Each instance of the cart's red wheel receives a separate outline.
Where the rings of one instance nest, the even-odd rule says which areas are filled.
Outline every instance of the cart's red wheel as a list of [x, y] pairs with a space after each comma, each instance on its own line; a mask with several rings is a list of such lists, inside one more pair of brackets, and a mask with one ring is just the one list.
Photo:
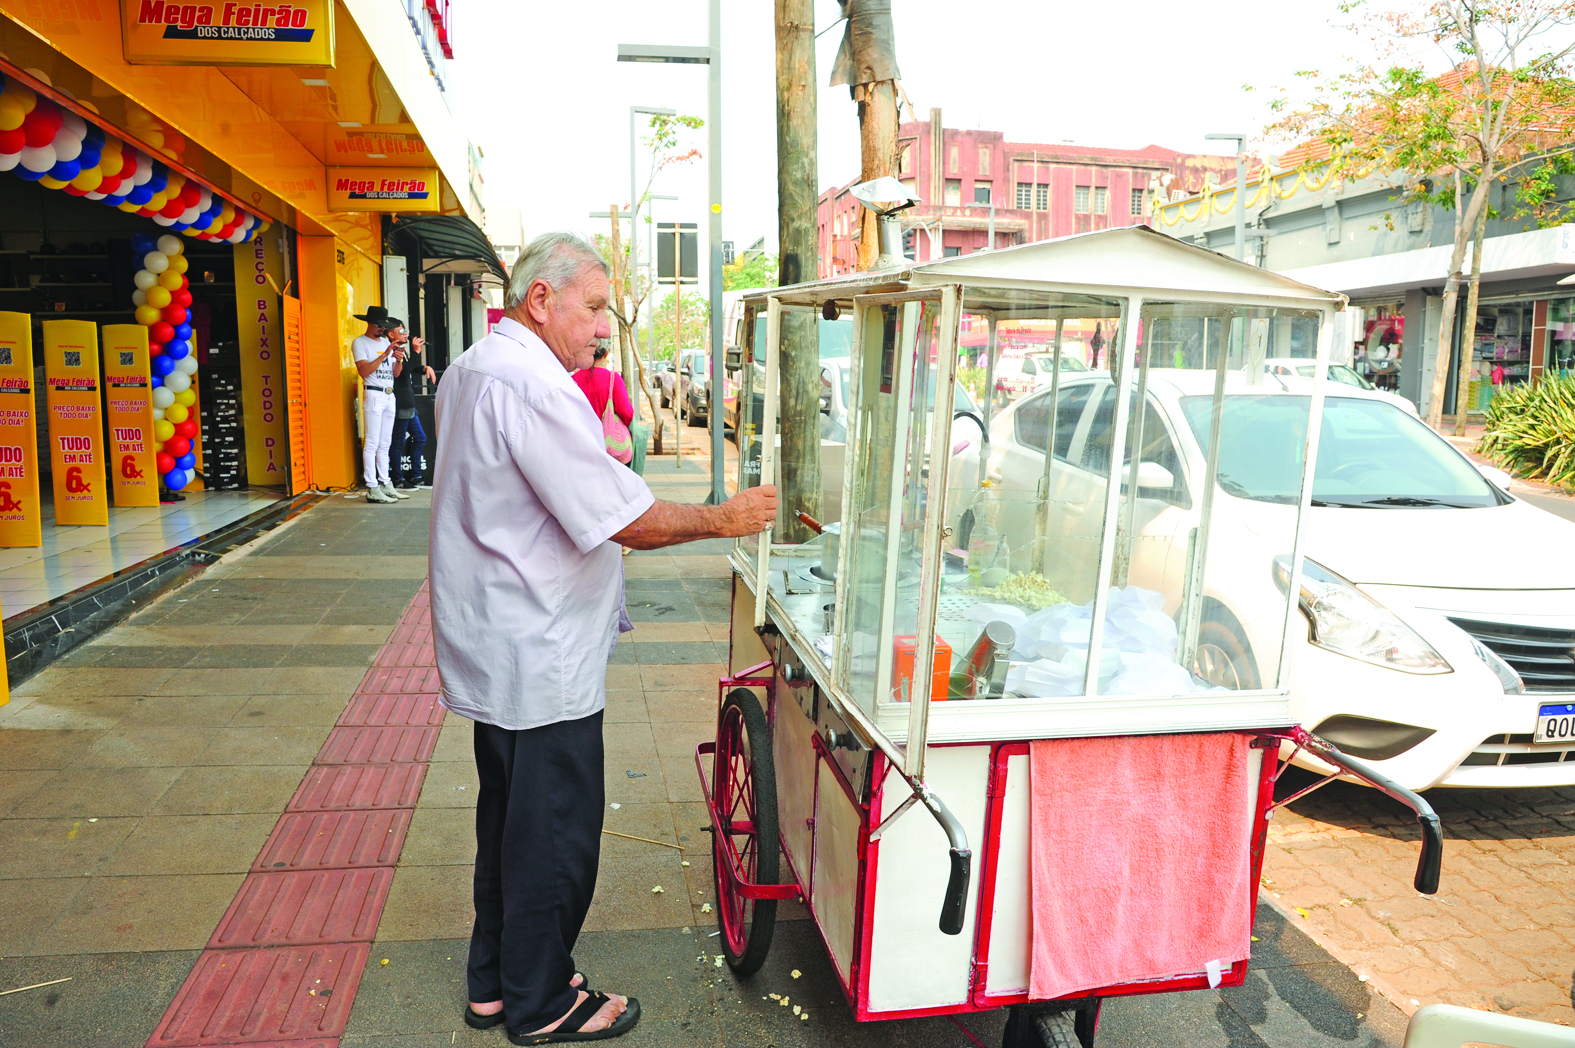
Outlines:
[[756, 884], [779, 884], [779, 840], [774, 767], [769, 727], [759, 702], [751, 691], [736, 688], [727, 695], [719, 714], [717, 742], [712, 778], [713, 801], [722, 821], [719, 832], [715, 834], [713, 860], [721, 947], [730, 965], [738, 975], [747, 977], [759, 970], [769, 950], [774, 931], [777, 901], [744, 899], [730, 871], [729, 852], [737, 856], [739, 872], [745, 881]]

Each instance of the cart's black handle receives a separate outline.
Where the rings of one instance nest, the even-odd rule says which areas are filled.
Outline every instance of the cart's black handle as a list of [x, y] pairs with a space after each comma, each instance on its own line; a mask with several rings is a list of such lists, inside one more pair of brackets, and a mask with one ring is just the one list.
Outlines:
[[947, 835], [949, 843], [950, 872], [939, 923], [940, 930], [946, 935], [959, 935], [963, 928], [971, 876], [971, 849], [968, 844], [966, 833], [961, 824], [940, 799], [921, 785], [916, 791], [917, 795], [938, 821]]
[[1441, 823], [1431, 806], [1420, 796], [1344, 753], [1331, 743], [1301, 729], [1296, 729], [1292, 739], [1318, 758], [1363, 780], [1414, 811], [1422, 832], [1422, 848], [1413, 884], [1420, 894], [1436, 894], [1440, 883], [1443, 842]]

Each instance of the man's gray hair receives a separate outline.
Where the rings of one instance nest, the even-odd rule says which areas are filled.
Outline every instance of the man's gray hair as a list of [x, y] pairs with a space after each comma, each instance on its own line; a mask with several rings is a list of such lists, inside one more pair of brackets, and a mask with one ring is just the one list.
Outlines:
[[610, 268], [606, 260], [591, 242], [578, 233], [567, 231], [540, 234], [524, 248], [513, 266], [505, 299], [505, 308], [515, 308], [524, 302], [531, 286], [538, 281], [544, 281], [556, 291], [560, 291], [579, 277], [585, 267], [595, 265], [606, 275], [610, 274]]

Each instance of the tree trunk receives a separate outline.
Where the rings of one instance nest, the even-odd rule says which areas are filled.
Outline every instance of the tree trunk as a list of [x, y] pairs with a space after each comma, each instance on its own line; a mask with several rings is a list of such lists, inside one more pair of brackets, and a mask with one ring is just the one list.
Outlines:
[[[895, 81], [883, 81], [855, 87], [855, 93], [864, 95], [858, 102], [861, 132], [861, 182], [897, 173], [897, 134], [899, 118]], [[861, 208], [860, 240], [858, 245], [857, 270], [864, 271], [871, 269], [880, 253], [878, 219], [872, 208]]]
[[[816, 279], [818, 275], [817, 182], [817, 90], [813, 0], [776, 0], [776, 40], [777, 134], [780, 260], [778, 284], [785, 286]], [[785, 311], [781, 331], [781, 355], [778, 362], [781, 453], [783, 540], [799, 544], [813, 537], [796, 516], [800, 511], [823, 521], [819, 420], [820, 375], [816, 316], [800, 306]], [[740, 395], [747, 395], [748, 381], [740, 381]]]
[[1481, 276], [1483, 245], [1489, 208], [1482, 206], [1476, 220], [1473, 241], [1473, 269], [1469, 279], [1466, 313], [1463, 321], [1462, 336], [1462, 351], [1457, 383], [1456, 416], [1455, 435], [1462, 436], [1466, 433], [1469, 404], [1467, 398], [1472, 373], [1475, 369], [1474, 352], [1475, 334]]
[[1436, 431], [1442, 430], [1442, 412], [1452, 348], [1452, 340], [1465, 252], [1470, 238], [1470, 224], [1463, 201], [1460, 174], [1455, 174], [1456, 190], [1455, 197], [1456, 223], [1454, 247], [1444, 292], [1437, 349], [1427, 404], [1425, 422]]
[[[621, 315], [628, 317], [627, 303], [632, 294], [632, 289], [629, 285], [628, 261], [623, 250], [621, 238], [621, 207], [616, 203], [608, 206], [611, 217], [612, 283], [612, 294]], [[618, 369], [623, 377], [626, 390], [635, 388], [635, 372], [631, 365], [633, 355], [630, 333], [626, 324], [619, 324], [619, 344]]]

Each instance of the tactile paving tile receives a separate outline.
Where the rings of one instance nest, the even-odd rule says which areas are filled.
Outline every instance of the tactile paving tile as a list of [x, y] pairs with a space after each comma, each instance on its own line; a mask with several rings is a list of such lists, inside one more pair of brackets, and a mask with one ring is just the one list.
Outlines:
[[285, 811], [348, 810], [355, 809], [411, 808], [417, 804], [427, 767], [426, 763], [384, 764], [366, 765], [318, 765], [311, 767]]
[[273, 946], [299, 946], [372, 940], [392, 880], [393, 868], [381, 867], [250, 874], [208, 942], [209, 949]]
[[339, 720], [339, 726], [441, 726], [447, 711], [439, 704], [437, 695], [360, 693], [354, 696]]
[[333, 1046], [344, 1029], [369, 952], [367, 943], [204, 951], [147, 1044], [149, 1048], [228, 1045]]
[[363, 726], [343, 726], [332, 729], [315, 759], [315, 764], [358, 764], [426, 762], [430, 760], [438, 739], [439, 727]]
[[413, 602], [401, 618], [401, 624], [417, 624], [425, 626], [430, 629], [431, 620], [431, 609], [429, 604], [425, 602]]
[[287, 813], [283, 815], [251, 867], [256, 872], [312, 870], [356, 867], [391, 866], [397, 861], [412, 813], [411, 809]]
[[429, 641], [425, 643], [393, 644], [386, 644], [379, 652], [372, 665], [379, 667], [435, 667], [435, 645]]
[[368, 671], [357, 691], [359, 693], [404, 693], [427, 694], [438, 693], [442, 691], [441, 678], [435, 666], [427, 667], [376, 667]]
[[415, 623], [402, 623], [394, 628], [386, 643], [390, 645], [431, 643], [432, 639], [432, 633], [430, 625]]

